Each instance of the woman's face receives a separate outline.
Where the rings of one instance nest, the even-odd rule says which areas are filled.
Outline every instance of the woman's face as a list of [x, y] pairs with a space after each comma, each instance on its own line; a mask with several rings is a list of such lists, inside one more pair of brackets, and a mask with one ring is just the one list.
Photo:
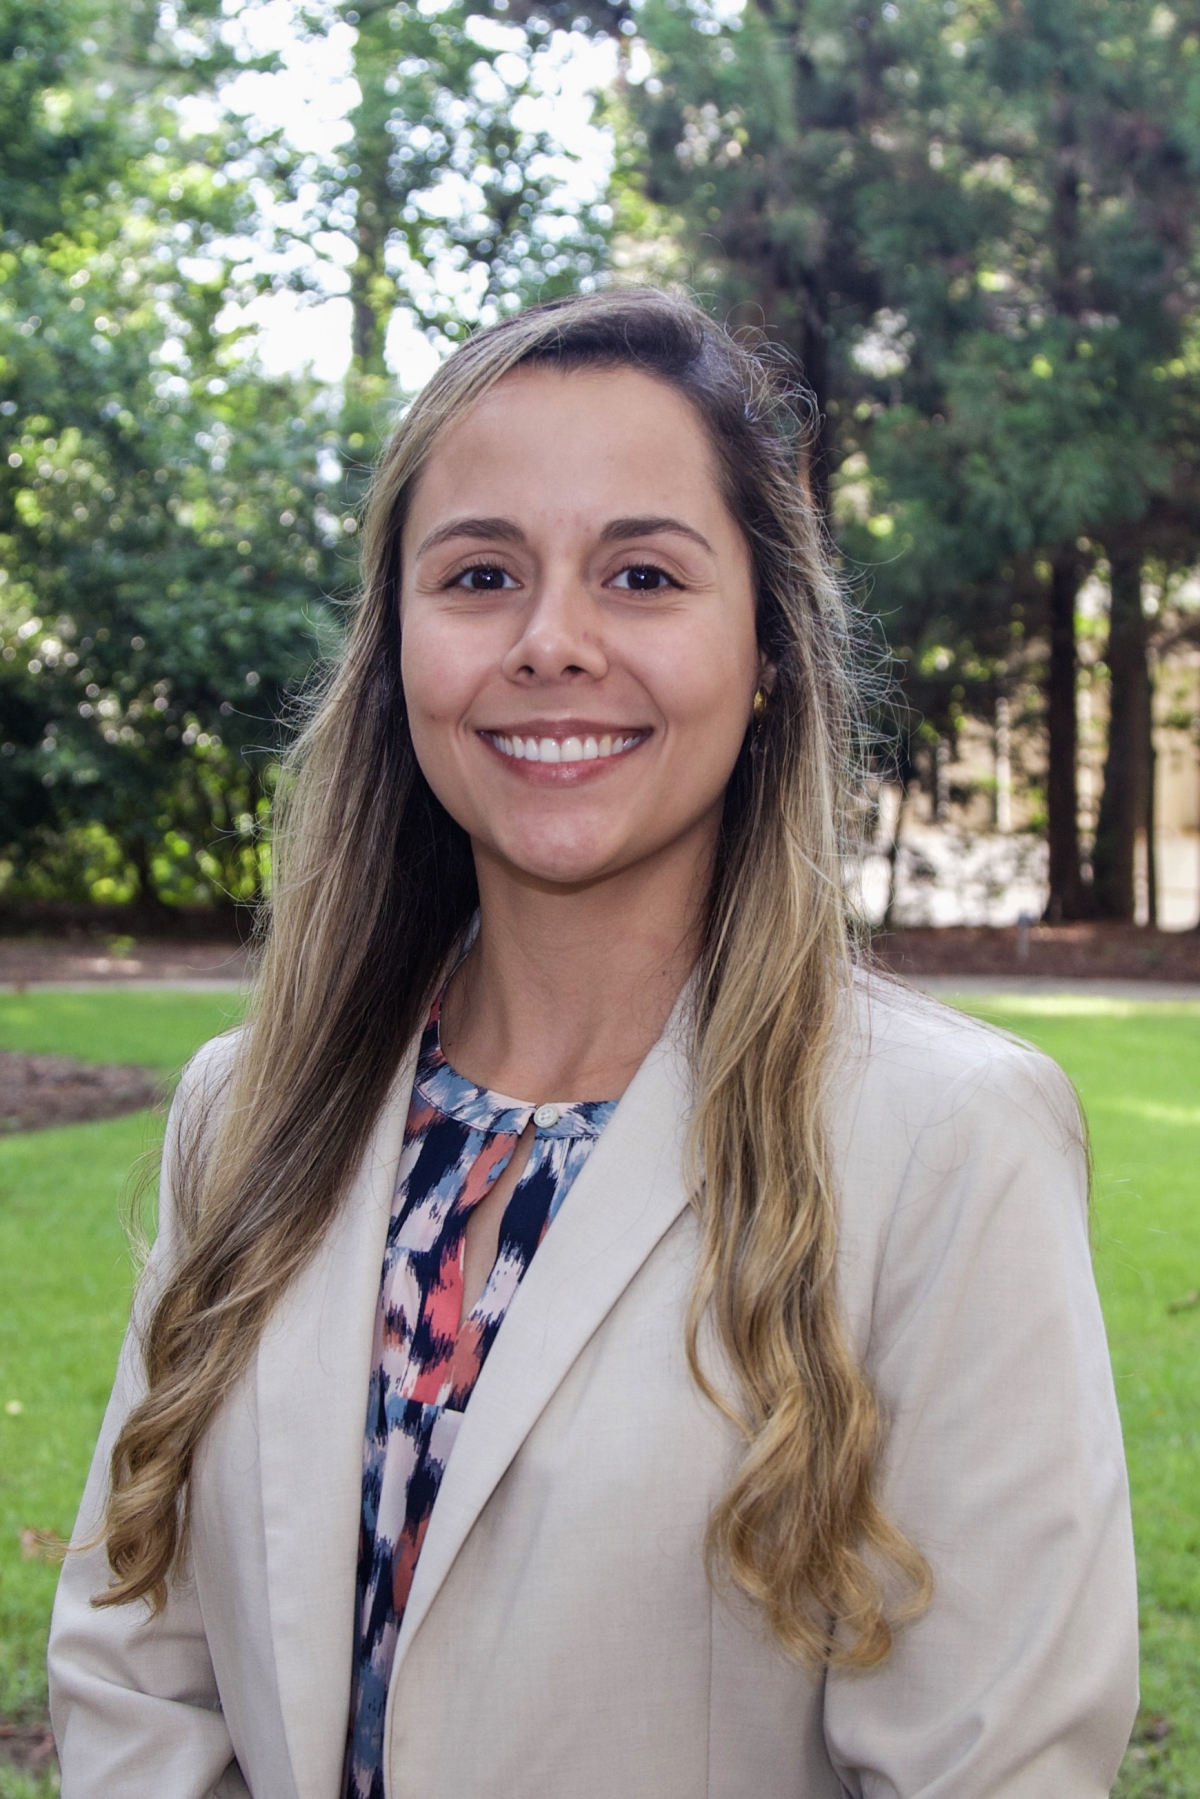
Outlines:
[[402, 677], [415, 751], [430, 786], [482, 855], [529, 879], [560, 885], [591, 883], [675, 849], [708, 850], [715, 839], [723, 793], [743, 741], [763, 663], [756, 641], [752, 570], [747, 546], [719, 491], [709, 443], [689, 403], [667, 384], [630, 369], [558, 372], [531, 368], [506, 377], [437, 442], [417, 485], [402, 539]]

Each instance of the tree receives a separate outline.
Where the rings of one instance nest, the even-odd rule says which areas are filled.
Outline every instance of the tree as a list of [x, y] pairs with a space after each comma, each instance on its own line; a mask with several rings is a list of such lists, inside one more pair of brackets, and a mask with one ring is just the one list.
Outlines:
[[[320, 431], [301, 412], [306, 395], [264, 383], [214, 328], [231, 272], [216, 247], [252, 218], [247, 188], [229, 180], [230, 139], [185, 139], [171, 106], [173, 73], [196, 59], [185, 38], [163, 39], [152, 16], [127, 44], [128, 13], [95, 5], [54, 15], [59, 38], [42, 32], [38, 64], [7, 97], [24, 108], [29, 138], [49, 137], [41, 196], [32, 198], [20, 132], [0, 175], [6, 210], [0, 264], [4, 453], [0, 483], [0, 733], [8, 801], [0, 817], [8, 858], [38, 886], [37, 864], [50, 858], [61, 886], [63, 837], [116, 843], [145, 900], [216, 889], [253, 898], [260, 883], [261, 770], [241, 752], [272, 741], [286, 690], [305, 675], [333, 625], [321, 591], [341, 573], [331, 555], [342, 524], [324, 505], [316, 465]], [[45, 9], [10, 5], [6, 26], [25, 40], [46, 24]]]
[[941, 730], [1029, 665], [1034, 640], [1050, 640], [1045, 670], [1053, 914], [1075, 916], [1089, 904], [1080, 879], [1074, 761], [1075, 596], [1107, 539], [1155, 517], [1179, 485], [1173, 389], [1194, 382], [1179, 353], [1194, 306], [1192, 276], [1197, 207], [1191, 23], [1143, 0], [968, 0], [965, 5], [754, 2], [733, 20], [675, 0], [651, 0], [633, 16], [649, 50], [651, 77], [627, 91], [636, 180], [674, 230], [700, 285], [787, 344], [817, 394], [813, 488], [831, 490], [841, 545], [869, 574], [869, 597], [903, 650], [906, 686]]
[[1106, 656], [1111, 684], [1108, 754], [1093, 857], [1095, 899], [1101, 916], [1131, 920], [1135, 913], [1133, 846], [1138, 832], [1147, 825], [1150, 788], [1151, 692], [1147, 659], [1148, 630], [1142, 604], [1142, 553], [1140, 545], [1129, 539], [1113, 538], [1108, 549], [1111, 597], [1109, 638]]
[[318, 38], [337, 23], [353, 26], [352, 66], [359, 97], [348, 118], [350, 133], [339, 153], [322, 165], [314, 156], [296, 158], [287, 178], [306, 209], [301, 230], [309, 245], [332, 233], [348, 245], [353, 357], [341, 417], [348, 500], [355, 502], [363, 487], [363, 451], [383, 438], [402, 396], [387, 359], [389, 333], [399, 314], [443, 351], [470, 329], [529, 302], [585, 287], [605, 261], [610, 216], [601, 196], [584, 202], [563, 183], [570, 160], [537, 121], [541, 27], [527, 31], [456, 0], [436, 8], [395, 0], [363, 0], [351, 8], [340, 2], [308, 11], [307, 29]]
[[[1133, 917], [1133, 836], [1145, 823], [1151, 753], [1149, 685], [1140, 608], [1140, 561], [1156, 538], [1178, 536], [1182, 470], [1190, 468], [1191, 446], [1178, 432], [1179, 390], [1195, 383], [1180, 357], [1195, 299], [1192, 269], [1198, 215], [1191, 63], [1198, 47], [1194, 26], [1149, 5], [1118, 3], [1095, 9], [1046, 0], [1038, 7], [1005, 6], [983, 16], [990, 28], [979, 44], [981, 69], [1000, 97], [1001, 108], [1024, 133], [1012, 166], [1027, 192], [1044, 196], [1036, 210], [1027, 204], [1014, 215], [1027, 249], [1010, 259], [1010, 276], [1041, 315], [1045, 365], [1066, 419], [1081, 423], [1091, 446], [1097, 489], [1064, 513], [1061, 541], [1053, 553], [1057, 582], [1072, 565], [1078, 579], [1089, 563], [1074, 552], [1079, 533], [1104, 544], [1112, 573], [1110, 751], [1094, 861], [1093, 903], [1103, 915]], [[1073, 770], [1074, 659], [1061, 653], [1051, 679], [1051, 770]], [[1057, 834], [1052, 819], [1051, 852], [1060, 851], [1056, 900], [1069, 911], [1081, 909], [1076, 857], [1061, 854], [1075, 818], [1073, 793], [1061, 795]]]
[[296, 158], [285, 176], [294, 195], [304, 195], [307, 242], [336, 232], [350, 245], [349, 290], [352, 312], [352, 361], [336, 410], [334, 444], [343, 475], [330, 485], [351, 521], [363, 498], [375, 450], [386, 437], [405, 396], [386, 356], [392, 324], [402, 317], [443, 353], [470, 330], [530, 302], [585, 289], [606, 263], [611, 215], [603, 194], [581, 201], [569, 185], [571, 159], [537, 121], [546, 29], [490, 18], [459, 0], [435, 9], [399, 0], [363, 0], [310, 11], [307, 28], [319, 37], [339, 20], [354, 27], [352, 67], [360, 98], [348, 115], [349, 134], [338, 153], [323, 167], [312, 156]]
[[[589, 279], [605, 249], [604, 207], [580, 205], [564, 187], [564, 161], [535, 117], [540, 35], [486, 21], [463, 7], [297, 5], [296, 24], [316, 34], [351, 24], [359, 97], [345, 150], [322, 163], [216, 106], [205, 133], [189, 135], [179, 97], [191, 90], [220, 103], [223, 79], [249, 59], [225, 27], [230, 8], [216, 0], [181, 6], [69, 0], [57, 11], [8, 0], [8, 24], [28, 51], [0, 99], [9, 128], [0, 152], [0, 352], [0, 558], [0, 747], [5, 769], [0, 835], [11, 890], [140, 893], [145, 900], [257, 895], [266, 871], [262, 843], [281, 715], [338, 633], [337, 592], [350, 586], [364, 463], [403, 398], [384, 357], [389, 324], [402, 307], [441, 347], [476, 320]], [[285, 249], [291, 232], [320, 254], [349, 241], [355, 358], [343, 391], [321, 394], [304, 382], [269, 382], [222, 325], [223, 309], [274, 282], [308, 279], [244, 261], [247, 239]], [[261, 195], [300, 204], [263, 210]]]
[[[885, 303], [883, 265], [876, 242], [880, 187], [891, 185], [897, 153], [890, 135], [906, 68], [907, 41], [899, 26], [844, 0], [817, 0], [817, 4], [752, 0], [739, 15], [715, 17], [706, 6], [647, 0], [634, 21], [650, 53], [653, 75], [626, 88], [629, 134], [626, 173], [669, 224], [694, 282], [736, 321], [761, 326], [792, 355], [815, 399], [805, 471], [820, 504], [840, 463], [853, 449], [853, 406], [870, 392], [870, 378], [854, 358], [854, 349]], [[916, 31], [926, 29], [920, 6]]]

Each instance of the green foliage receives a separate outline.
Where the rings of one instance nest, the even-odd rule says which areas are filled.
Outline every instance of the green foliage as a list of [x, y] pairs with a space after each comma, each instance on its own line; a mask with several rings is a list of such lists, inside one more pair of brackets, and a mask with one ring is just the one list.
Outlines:
[[[45, 33], [8, 105], [48, 147], [39, 207], [21, 202], [31, 183], [25, 138], [17, 128], [0, 138], [0, 225], [0, 752], [4, 774], [0, 842], [16, 871], [11, 887], [37, 892], [40, 871], [91, 826], [117, 847], [145, 895], [256, 897], [265, 876], [258, 842], [271, 778], [250, 750], [274, 751], [283, 701], [337, 636], [325, 594], [350, 572], [336, 552], [344, 527], [322, 491], [317, 455], [332, 422], [321, 419], [312, 387], [266, 382], [215, 327], [234, 277], [227, 244], [256, 218], [249, 180], [229, 174], [238, 143], [232, 130], [190, 138], [171, 105], [181, 68], [213, 45], [205, 37], [150, 28], [129, 43], [129, 8], [47, 8], [10, 0], [7, 25], [27, 39], [51, 13], [71, 56]], [[175, 879], [154, 877], [169, 832], [187, 853], [166, 858]], [[223, 63], [213, 50], [208, 80]]]
[[[270, 880], [266, 841], [282, 717], [339, 636], [338, 601], [354, 583], [353, 538], [366, 467], [400, 400], [384, 359], [388, 322], [401, 306], [441, 345], [477, 321], [592, 278], [606, 251], [604, 207], [576, 205], [534, 111], [539, 37], [451, 6], [296, 7], [296, 28], [320, 34], [355, 24], [354, 71], [361, 95], [343, 151], [322, 162], [215, 108], [203, 133], [179, 100], [186, 91], [219, 102], [224, 77], [253, 60], [227, 43], [226, 5], [117, 5], [114, 0], [1, 0], [0, 43], [20, 44], [0, 78], [0, 876], [9, 895], [255, 901]], [[355, 363], [342, 393], [265, 377], [227, 327], [228, 307], [272, 283], [305, 285], [329, 241], [350, 243]], [[309, 260], [300, 259], [246, 260], [254, 246], [294, 251], [298, 231]]]
[[[1195, 42], [1163, 8], [1126, 0], [1095, 8], [1047, 0], [1024, 9], [961, 6], [951, 28], [961, 52], [950, 99], [925, 115], [925, 144], [943, 186], [957, 192], [963, 234], [913, 281], [893, 288], [914, 336], [900, 401], [874, 414], [867, 433], [877, 505], [890, 511], [910, 553], [877, 572], [878, 593], [909, 611], [919, 589], [928, 615], [979, 614], [997, 668], [1014, 658], [1003, 638], [1016, 601], [1036, 616], [1041, 584], [1032, 578], [1037, 560], [1083, 536], [1084, 562], [1129, 531], [1189, 562], [1196, 513], [1192, 474], [1195, 376], [1181, 355], [1191, 328], [1197, 207], [1194, 81], [1186, 46]], [[939, 285], [946, 304], [929, 310]]]
[[60, 1790], [60, 1782], [56, 1774], [31, 1774], [18, 1772], [0, 1764], [0, 1799], [52, 1799]]
[[361, 375], [381, 377], [387, 325], [397, 306], [406, 308], [432, 337], [453, 341], [476, 319], [485, 322], [530, 300], [570, 292], [593, 276], [605, 258], [607, 214], [604, 206], [572, 206], [547, 134], [529, 121], [530, 103], [536, 94], [537, 34], [485, 18], [469, 4], [419, 5], [400, 2], [357, 7], [354, 70], [362, 99], [350, 116], [353, 134], [345, 160], [329, 172], [321, 199], [330, 225], [351, 232], [358, 253], [352, 270], [356, 355]]
[[[257, 869], [238, 870], [236, 849], [255, 844], [268, 790], [262, 763], [244, 752], [276, 747], [274, 719], [336, 633], [323, 593], [344, 572], [331, 547], [341, 529], [319, 488], [310, 424], [295, 410], [299, 396], [232, 368], [211, 394], [202, 375], [166, 399], [169, 411], [131, 375], [103, 389], [99, 416], [82, 417], [66, 395], [58, 409], [43, 389], [39, 414], [17, 408], [0, 508], [9, 580], [0, 595], [4, 609], [6, 790], [17, 830], [42, 808], [58, 826], [102, 824], [139, 870], [170, 829], [202, 846], [220, 830], [222, 852], [214, 885], [250, 898], [261, 884]], [[68, 379], [72, 371], [61, 352], [54, 362]]]
[[703, 0], [649, 0], [632, 15], [649, 57], [649, 75], [624, 93], [626, 216], [669, 234], [668, 264], [792, 351], [816, 396], [811, 478], [819, 495], [832, 486], [832, 515], [849, 570], [899, 648], [907, 698], [941, 730], [1028, 665], [1031, 639], [1046, 621], [1045, 558], [1082, 538], [1084, 567], [1114, 533], [1138, 529], [1166, 560], [1190, 560], [1195, 530], [1196, 369], [1190, 359], [1200, 201], [1195, 22], [1148, 0], [914, 1], [864, 8], [855, 0], [750, 0], [740, 13], [716, 12]]
[[[536, 108], [543, 73], [576, 15], [559, 0], [435, 0], [295, 0], [294, 26], [317, 40], [352, 29], [357, 102], [340, 149], [320, 157], [221, 110], [222, 83], [251, 60], [231, 26], [237, 5], [0, 0], [0, 277], [0, 879], [11, 894], [254, 900], [270, 880], [266, 846], [281, 715], [340, 633], [339, 600], [353, 587], [356, 517], [369, 465], [402, 400], [386, 359], [390, 325], [404, 316], [441, 351], [481, 320], [603, 278], [610, 250], [609, 206], [582, 199]], [[1170, 590], [1200, 527], [1196, 249], [1200, 99], [1194, 23], [1150, 0], [885, 0], [749, 0], [740, 12], [702, 0], [585, 1], [579, 16], [623, 45], [621, 80], [605, 106], [617, 129], [622, 264], [690, 278], [715, 307], [788, 347], [816, 393], [804, 472], [830, 514], [849, 578], [893, 645], [910, 710], [901, 739], [946, 732], [1040, 669], [1052, 562], [1086, 568], [1131, 534]], [[340, 391], [266, 378], [243, 354], [229, 309], [267, 286], [317, 286], [336, 271], [350, 292], [355, 361]], [[203, 130], [183, 99], [210, 99]]]

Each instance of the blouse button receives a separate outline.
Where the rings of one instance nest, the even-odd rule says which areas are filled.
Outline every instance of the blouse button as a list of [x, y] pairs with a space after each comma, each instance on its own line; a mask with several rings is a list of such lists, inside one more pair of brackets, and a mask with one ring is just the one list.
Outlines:
[[543, 1129], [549, 1129], [559, 1122], [560, 1109], [554, 1104], [544, 1104], [537, 1107], [532, 1114], [533, 1121], [536, 1127]]

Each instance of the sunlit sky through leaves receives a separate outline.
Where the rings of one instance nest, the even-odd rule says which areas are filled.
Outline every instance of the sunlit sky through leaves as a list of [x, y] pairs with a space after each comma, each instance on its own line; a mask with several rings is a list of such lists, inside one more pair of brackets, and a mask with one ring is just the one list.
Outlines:
[[[246, 69], [223, 89], [222, 103], [257, 127], [281, 131], [292, 148], [323, 163], [333, 160], [351, 135], [347, 116], [360, 97], [353, 73], [354, 27], [331, 14], [328, 29], [319, 36], [304, 33], [295, 0], [226, 0], [226, 38], [254, 55], [277, 52], [282, 66], [275, 74]], [[288, 206], [264, 196], [264, 218], [287, 239], [284, 249], [248, 244], [242, 247], [252, 269], [269, 274], [278, 286], [242, 306], [229, 305], [220, 322], [225, 328], [252, 325], [256, 355], [269, 373], [295, 372], [308, 365], [319, 380], [337, 382], [349, 363], [351, 318], [348, 269], [354, 253], [350, 238], [337, 231], [314, 231], [305, 219], [303, 195]], [[513, 113], [520, 128], [545, 132], [562, 152], [555, 174], [563, 193], [582, 206], [601, 197], [612, 166], [611, 135], [593, 120], [594, 95], [614, 78], [616, 51], [610, 42], [596, 44], [580, 33], [557, 31], [534, 54], [536, 96], [519, 99]], [[430, 375], [441, 353], [401, 309], [393, 318], [387, 341], [387, 361], [405, 389], [414, 390]], [[482, 47], [505, 50], [510, 38], [516, 76], [517, 52], [527, 49], [522, 31], [480, 17], [473, 28]], [[435, 267], [428, 277], [461, 302], [464, 316], [471, 318], [470, 271]], [[201, 130], [212, 121], [212, 99], [184, 101], [184, 124]], [[469, 201], [449, 175], [433, 204], [449, 213]], [[442, 0], [419, 0], [422, 11], [440, 11]], [[499, 78], [487, 70], [486, 79], [499, 87], [506, 59], [501, 56]], [[485, 96], [503, 104], [503, 91]]]

